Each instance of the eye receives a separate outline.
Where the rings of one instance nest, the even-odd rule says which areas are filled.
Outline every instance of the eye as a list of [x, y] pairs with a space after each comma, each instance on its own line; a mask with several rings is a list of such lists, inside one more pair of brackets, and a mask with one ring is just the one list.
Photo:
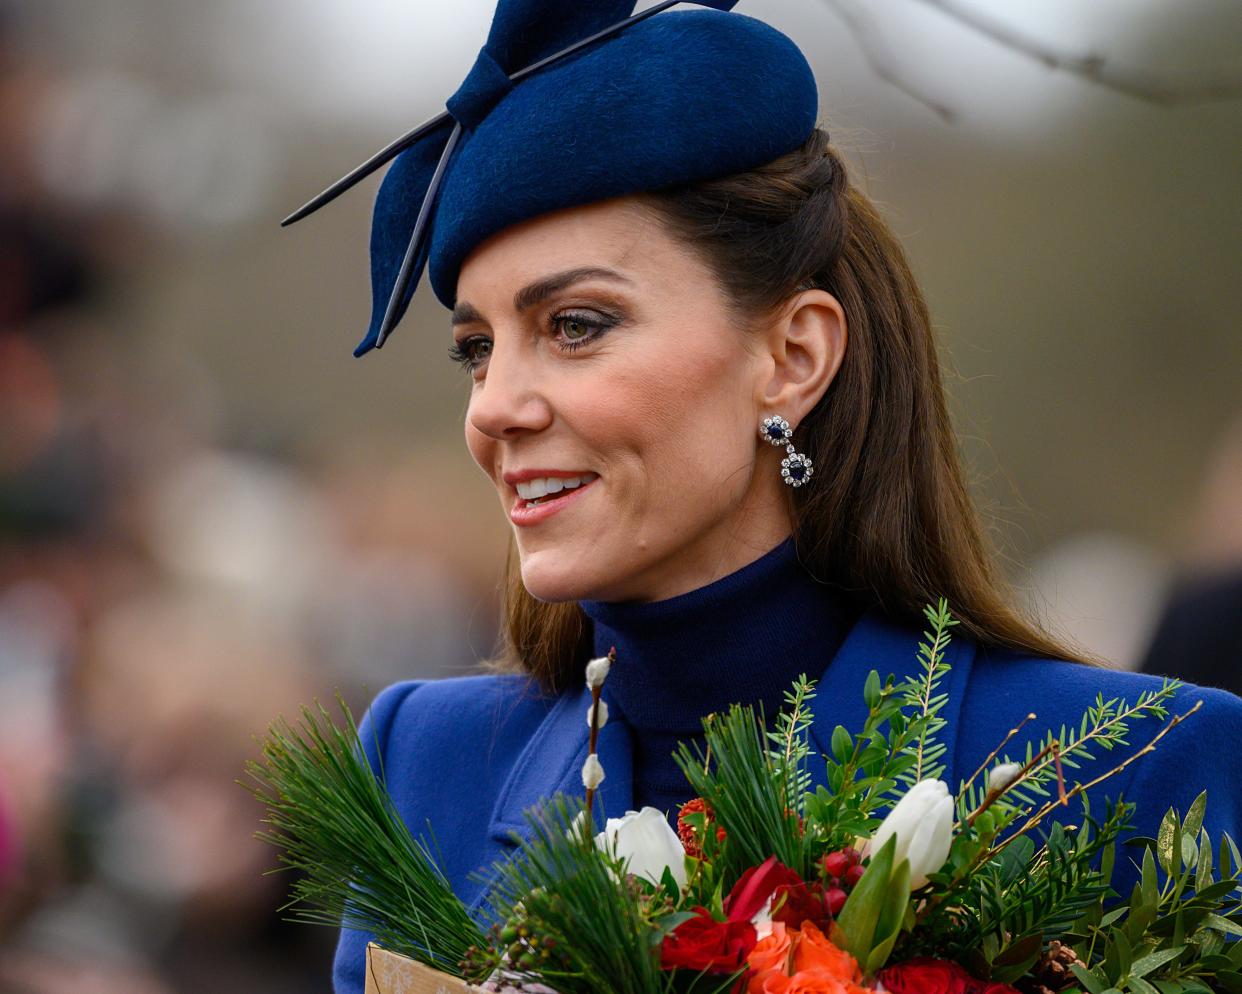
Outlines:
[[571, 350], [599, 337], [617, 322], [591, 312], [575, 311], [556, 314], [550, 320], [553, 330], [559, 334], [562, 349]]
[[491, 340], [483, 336], [471, 336], [460, 342], [455, 342], [449, 346], [448, 352], [452, 359], [468, 371], [472, 371], [481, 365], [490, 354], [493, 346]]
[[581, 339], [589, 336], [592, 327], [580, 319], [575, 317], [570, 316], [560, 319], [562, 332], [567, 339], [571, 341]]

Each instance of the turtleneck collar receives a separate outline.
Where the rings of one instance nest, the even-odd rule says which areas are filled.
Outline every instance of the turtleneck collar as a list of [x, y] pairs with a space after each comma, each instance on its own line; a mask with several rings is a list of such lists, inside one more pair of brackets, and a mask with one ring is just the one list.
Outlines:
[[703, 587], [666, 600], [651, 602], [581, 601], [581, 607], [594, 623], [594, 643], [597, 656], [615, 645], [618, 657], [605, 685], [607, 694], [637, 733], [686, 733], [700, 731], [700, 717], [734, 703], [762, 704], [769, 717], [778, 710], [794, 679], [802, 672], [817, 678], [837, 651], [857, 616], [841, 595], [812, 577], [799, 561], [792, 536], [750, 564]]

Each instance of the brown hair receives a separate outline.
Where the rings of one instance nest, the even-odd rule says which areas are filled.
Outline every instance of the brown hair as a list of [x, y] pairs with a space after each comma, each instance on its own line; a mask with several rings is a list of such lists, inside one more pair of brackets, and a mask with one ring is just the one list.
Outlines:
[[[642, 194], [639, 200], [673, 236], [702, 254], [743, 326], [776, 312], [794, 293], [814, 287], [835, 295], [847, 316], [848, 343], [842, 364], [826, 392], [797, 429], [796, 447], [810, 456], [818, 471], [811, 486], [786, 489], [799, 559], [815, 577], [836, 587], [861, 610], [875, 607], [896, 620], [923, 624], [923, 607], [945, 597], [959, 625], [953, 632], [981, 644], [1052, 658], [1094, 662], [1040, 630], [1011, 606], [1012, 596], [996, 565], [967, 489], [944, 396], [928, 308], [900, 244], [867, 196], [849, 183], [844, 163], [818, 128], [801, 147], [757, 169], [719, 179]], [[551, 691], [573, 683], [590, 651], [590, 626], [577, 603], [540, 603], [525, 590], [512, 543], [507, 564], [501, 667], [526, 671]]]

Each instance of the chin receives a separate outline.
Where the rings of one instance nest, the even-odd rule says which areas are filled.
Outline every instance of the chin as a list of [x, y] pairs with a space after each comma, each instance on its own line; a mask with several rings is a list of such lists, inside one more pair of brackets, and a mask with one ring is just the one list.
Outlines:
[[521, 554], [521, 576], [526, 589], [535, 599], [546, 602], [564, 602], [592, 599], [601, 579], [594, 574], [590, 566], [581, 566], [581, 558], [564, 548], [551, 547]]

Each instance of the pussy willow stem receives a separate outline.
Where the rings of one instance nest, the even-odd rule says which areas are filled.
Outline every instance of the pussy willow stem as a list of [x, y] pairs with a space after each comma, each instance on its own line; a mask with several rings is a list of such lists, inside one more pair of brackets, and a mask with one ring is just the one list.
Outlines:
[[[1110, 770], [1088, 782], [1076, 784], [1067, 794], [1061, 781], [1058, 799], [1047, 802], [1032, 814], [1018, 830], [990, 849], [981, 851], [965, 870], [955, 875], [955, 883], [963, 879], [985, 862], [991, 860], [1016, 839], [1032, 829], [1059, 804], [1066, 805], [1069, 800], [1117, 774], [1140, 757], [1154, 751], [1157, 742], [1183, 721], [1202, 707], [1201, 700], [1186, 712], [1171, 719], [1147, 744]], [[934, 895], [925, 903], [918, 916], [921, 922], [943, 899], [943, 895]], [[1040, 758], [1036, 755], [1022, 773], [1006, 789], [1017, 784], [1022, 776], [1028, 775], [1030, 768]], [[1051, 746], [1056, 744], [1054, 739], [1040, 754], [1048, 751]], [[986, 799], [971, 821], [988, 803]]]
[[[598, 736], [600, 731], [599, 716], [599, 707], [601, 699], [602, 687], [602, 683], [592, 688], [592, 702], [590, 716], [590, 730], [588, 750], [589, 755], [595, 755], [597, 748]], [[586, 828], [589, 833], [593, 825], [593, 804], [596, 790], [588, 787], [585, 793]], [[610, 666], [616, 663], [616, 651], [615, 646], [610, 648], [607, 656]]]
[[[1030, 760], [1026, 763], [1013, 780], [1001, 787], [990, 789], [978, 808], [968, 817], [965, 823], [965, 827], [971, 827], [979, 815], [989, 807], [1006, 792], [1019, 785], [1030, 773], [1033, 768], [1050, 752], [1057, 758], [1058, 777], [1060, 774], [1059, 752], [1060, 748], [1059, 741], [1054, 739]], [[1065, 795], [1063, 782], [1061, 781], [1059, 795], [1063, 799]]]
[[968, 780], [964, 781], [955, 801], [959, 801], [967, 789], [996, 758], [1004, 747], [1024, 726], [1037, 717], [1036, 713], [1029, 713], [1019, 724], [1012, 728], [1004, 738], [984, 760]]
[[[1140, 757], [1154, 751], [1157, 742], [1183, 721], [1202, 707], [1201, 700], [1186, 712], [1175, 716], [1142, 748], [1128, 757], [1114, 768], [1086, 783], [1076, 784], [1066, 796], [1066, 801], [1110, 778], [1120, 772]], [[1047, 802], [1033, 814], [1026, 821], [1015, 833], [989, 851], [987, 855], [991, 858], [1000, 852], [1011, 842], [1038, 824], [1057, 804], [1062, 803], [1060, 799]]]

